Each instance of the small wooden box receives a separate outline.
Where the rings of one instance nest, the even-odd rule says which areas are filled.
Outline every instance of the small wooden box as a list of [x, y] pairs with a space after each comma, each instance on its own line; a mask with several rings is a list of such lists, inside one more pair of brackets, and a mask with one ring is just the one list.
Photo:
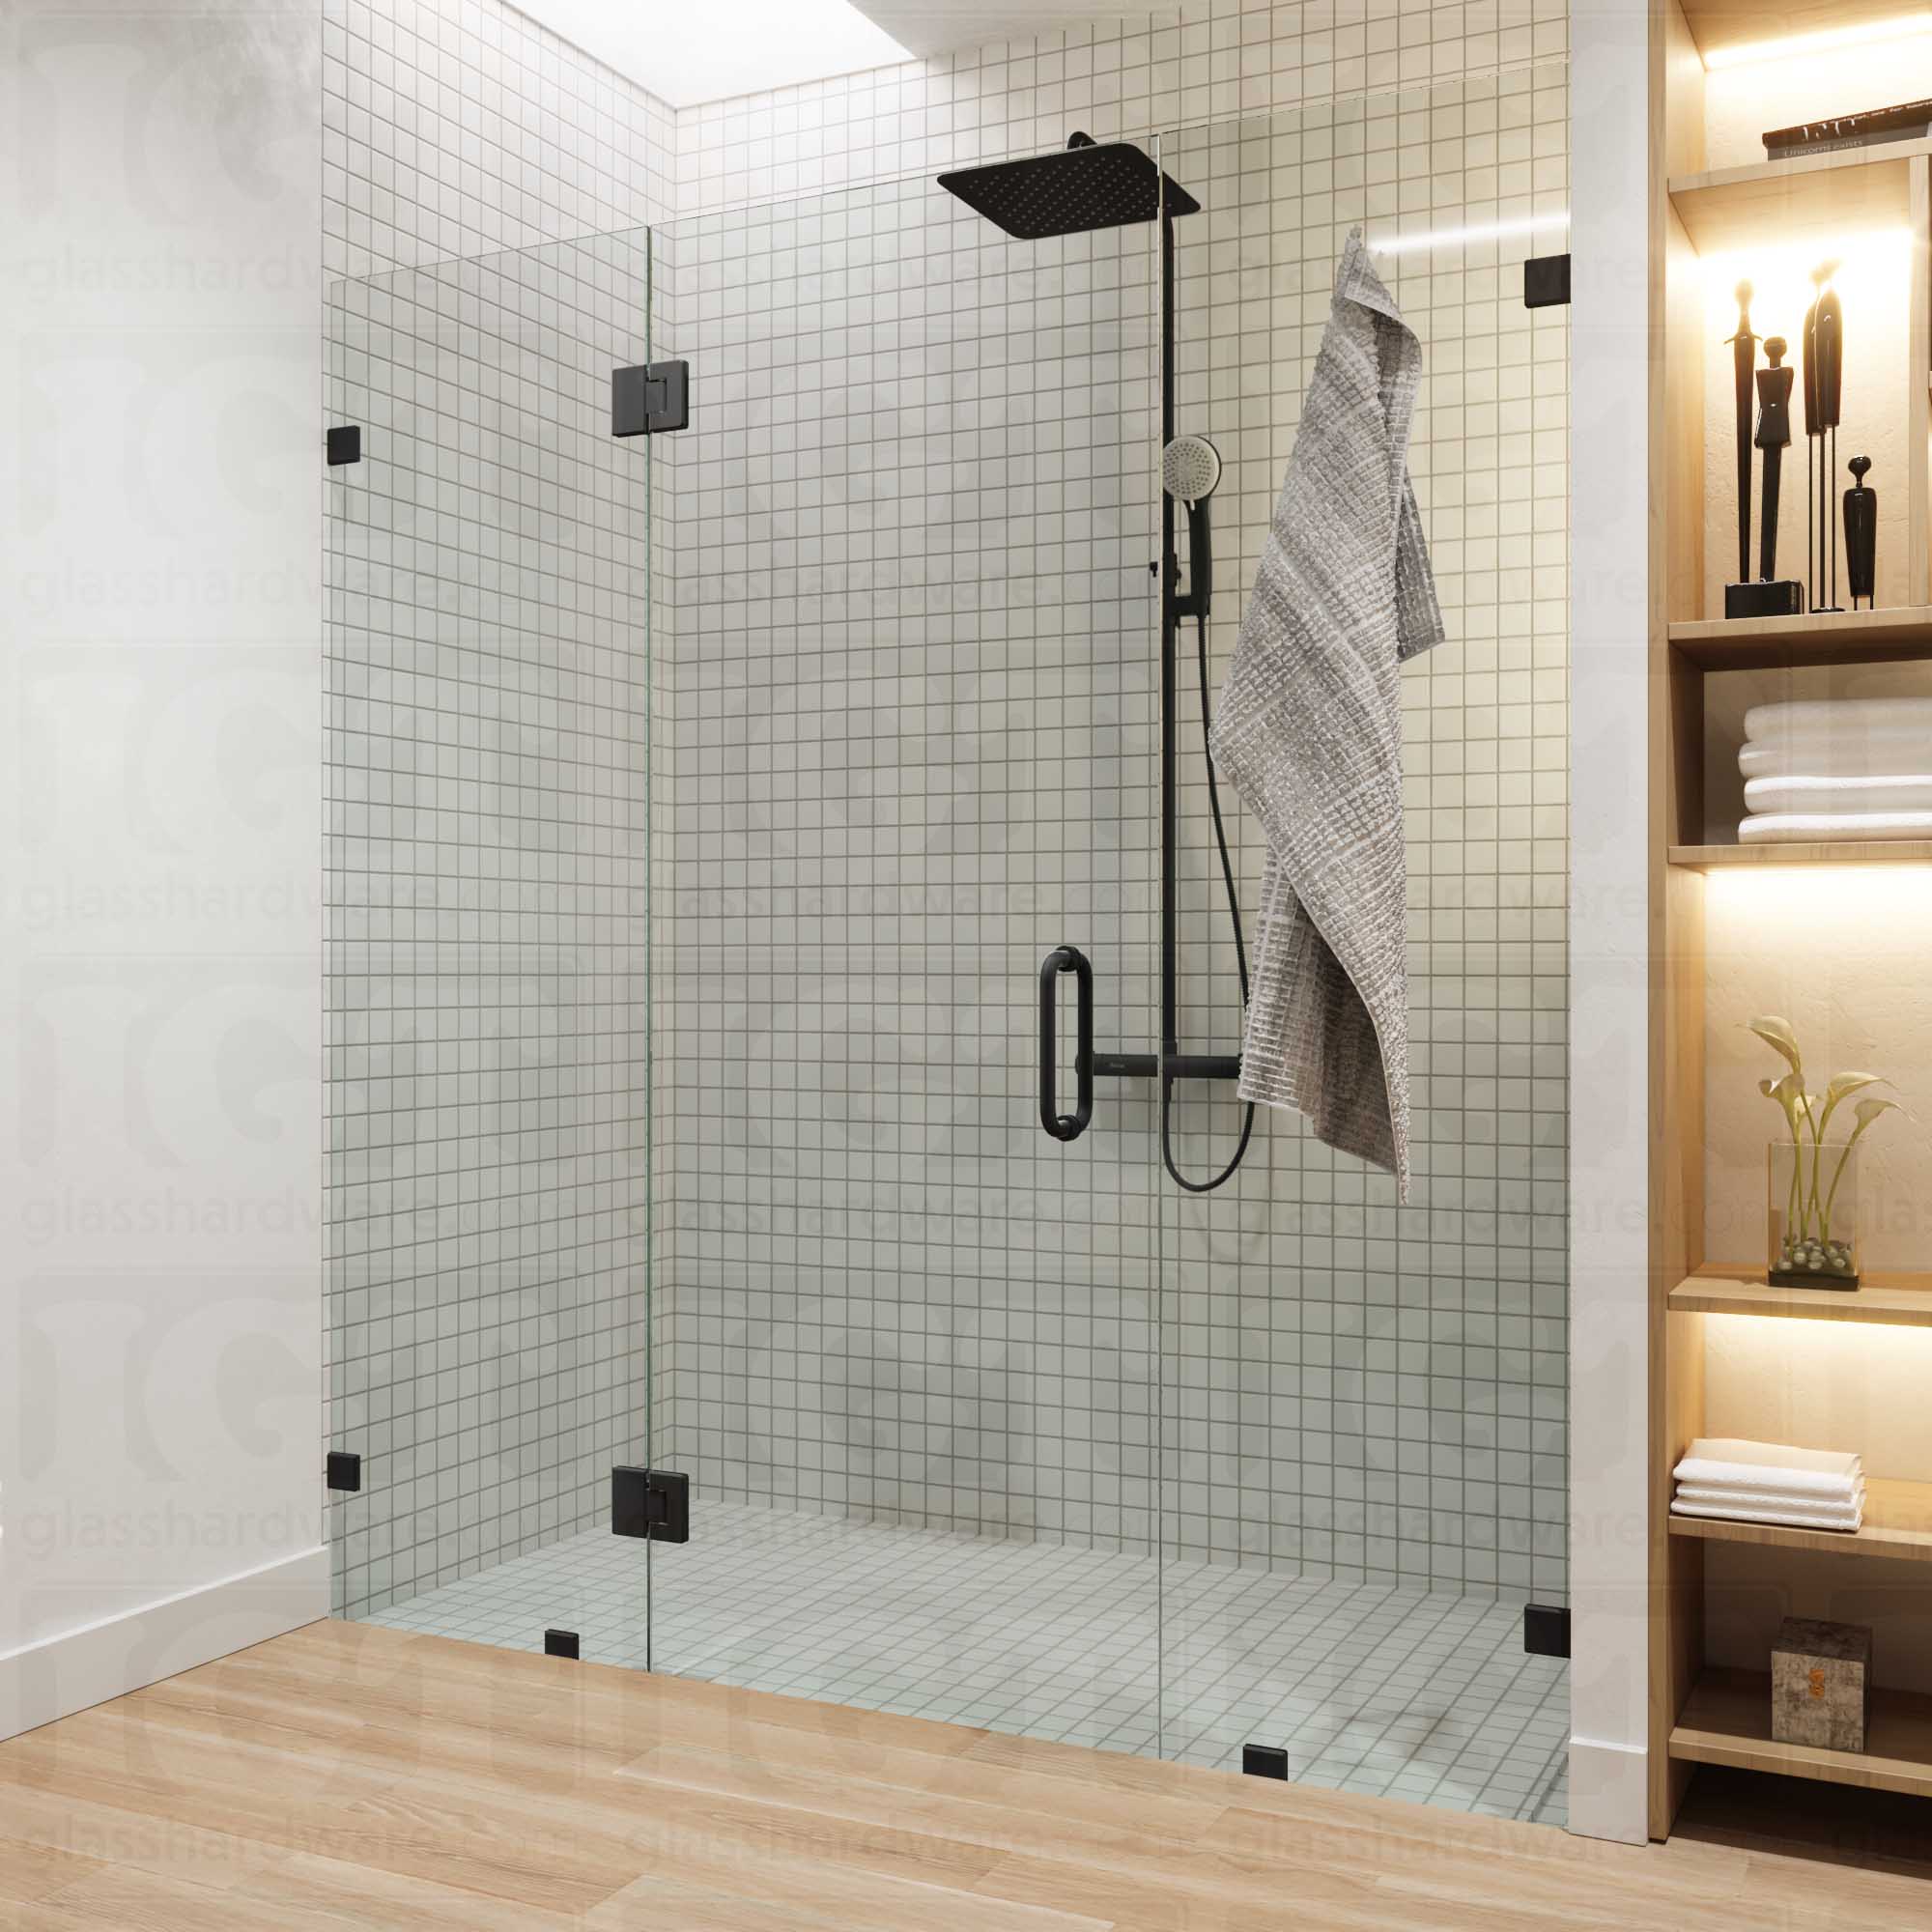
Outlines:
[[1873, 1634], [1871, 1628], [1788, 1617], [1782, 1623], [1772, 1655], [1772, 1736], [1776, 1742], [1856, 1752], [1864, 1750], [1869, 1708]]

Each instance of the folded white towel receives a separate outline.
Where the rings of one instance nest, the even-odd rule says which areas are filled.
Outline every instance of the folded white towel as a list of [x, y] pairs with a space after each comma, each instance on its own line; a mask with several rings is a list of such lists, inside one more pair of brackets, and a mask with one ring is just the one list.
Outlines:
[[1866, 1488], [1861, 1479], [1848, 1501], [1842, 1503], [1786, 1489], [1747, 1488], [1715, 1485], [1679, 1484], [1675, 1498], [1687, 1504], [1778, 1512], [1801, 1511], [1809, 1513], [1830, 1514], [1840, 1510], [1853, 1515], [1862, 1506]]
[[1932, 771], [1932, 732], [1915, 725], [1894, 729], [1873, 726], [1869, 730], [1746, 742], [1739, 751], [1739, 767], [1745, 779], [1804, 776], [1827, 778], [1899, 777]]
[[1672, 1472], [1680, 1483], [1699, 1486], [1774, 1487], [1837, 1502], [1847, 1501], [1863, 1483], [1861, 1457], [1856, 1453], [1816, 1451], [1740, 1438], [1695, 1438]]
[[1926, 775], [1890, 777], [1833, 777], [1794, 776], [1752, 778], [1745, 785], [1745, 802], [1750, 814], [1804, 812], [1822, 814], [1921, 812], [1932, 810], [1932, 756], [1928, 756]]
[[1861, 1526], [1861, 1511], [1841, 1512], [1824, 1510], [1801, 1511], [1769, 1511], [1712, 1505], [1687, 1504], [1673, 1499], [1671, 1513], [1705, 1520], [1724, 1520], [1776, 1526], [1839, 1531], [1855, 1534]]
[[1932, 810], [1917, 811], [1824, 813], [1817, 812], [1759, 814], [1744, 818], [1740, 825], [1740, 843], [1799, 842], [1823, 839], [1877, 841], [1932, 838]]
[[1932, 698], [1886, 697], [1782, 701], [1748, 707], [1744, 721], [1747, 739], [1760, 743], [1807, 735], [1863, 732], [1874, 727], [1889, 730], [1917, 728], [1932, 733]]

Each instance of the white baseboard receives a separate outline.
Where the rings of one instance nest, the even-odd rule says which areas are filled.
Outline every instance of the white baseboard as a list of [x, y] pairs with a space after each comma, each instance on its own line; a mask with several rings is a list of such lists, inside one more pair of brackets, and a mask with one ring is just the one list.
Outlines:
[[106, 1616], [73, 1630], [0, 1655], [0, 1741], [324, 1618], [328, 1613], [329, 1551], [325, 1544], [213, 1583]]
[[1644, 1747], [1608, 1743], [1574, 1737], [1570, 1743], [1568, 1826], [1573, 1833], [1631, 1844], [1645, 1844], [1648, 1833], [1648, 1790], [1647, 1750]]

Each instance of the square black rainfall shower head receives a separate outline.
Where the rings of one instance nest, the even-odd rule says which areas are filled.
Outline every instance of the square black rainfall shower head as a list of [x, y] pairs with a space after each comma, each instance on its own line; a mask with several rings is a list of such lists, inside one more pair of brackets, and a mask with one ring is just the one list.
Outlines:
[[1034, 240], [1153, 220], [1161, 213], [1161, 186], [1165, 180], [1167, 213], [1178, 216], [1199, 212], [1199, 201], [1159, 170], [1144, 151], [1130, 143], [1084, 144], [1040, 156], [941, 175], [938, 184], [1016, 239]]

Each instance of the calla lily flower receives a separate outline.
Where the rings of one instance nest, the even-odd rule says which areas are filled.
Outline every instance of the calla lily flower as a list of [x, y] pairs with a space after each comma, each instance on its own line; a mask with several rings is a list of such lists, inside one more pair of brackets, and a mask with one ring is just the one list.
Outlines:
[[1882, 1083], [1884, 1077], [1861, 1072], [1847, 1071], [1833, 1076], [1828, 1085], [1822, 1116], [1817, 1122], [1817, 1131], [1822, 1136], [1839, 1103], [1844, 1099], [1869, 1086]]
[[1774, 1016], [1764, 1016], [1747, 1021], [1747, 1029], [1783, 1056], [1793, 1070], [1802, 1079], [1802, 1057], [1795, 1032], [1785, 1019]]
[[[1776, 1016], [1762, 1016], [1747, 1022], [1747, 1029], [1785, 1060], [1788, 1070], [1776, 1080], [1759, 1079], [1758, 1093], [1776, 1103], [1785, 1117], [1795, 1150], [1785, 1210], [1785, 1244], [1829, 1241], [1833, 1211], [1852, 1149], [1873, 1123], [1889, 1112], [1901, 1110], [1898, 1100], [1869, 1094], [1854, 1102], [1855, 1128], [1842, 1144], [1828, 1146], [1825, 1133], [1840, 1105], [1875, 1086], [1889, 1084], [1884, 1076], [1852, 1069], [1831, 1077], [1822, 1095], [1805, 1093], [1801, 1048], [1790, 1023]], [[1825, 1171], [1835, 1153], [1828, 1186]]]

